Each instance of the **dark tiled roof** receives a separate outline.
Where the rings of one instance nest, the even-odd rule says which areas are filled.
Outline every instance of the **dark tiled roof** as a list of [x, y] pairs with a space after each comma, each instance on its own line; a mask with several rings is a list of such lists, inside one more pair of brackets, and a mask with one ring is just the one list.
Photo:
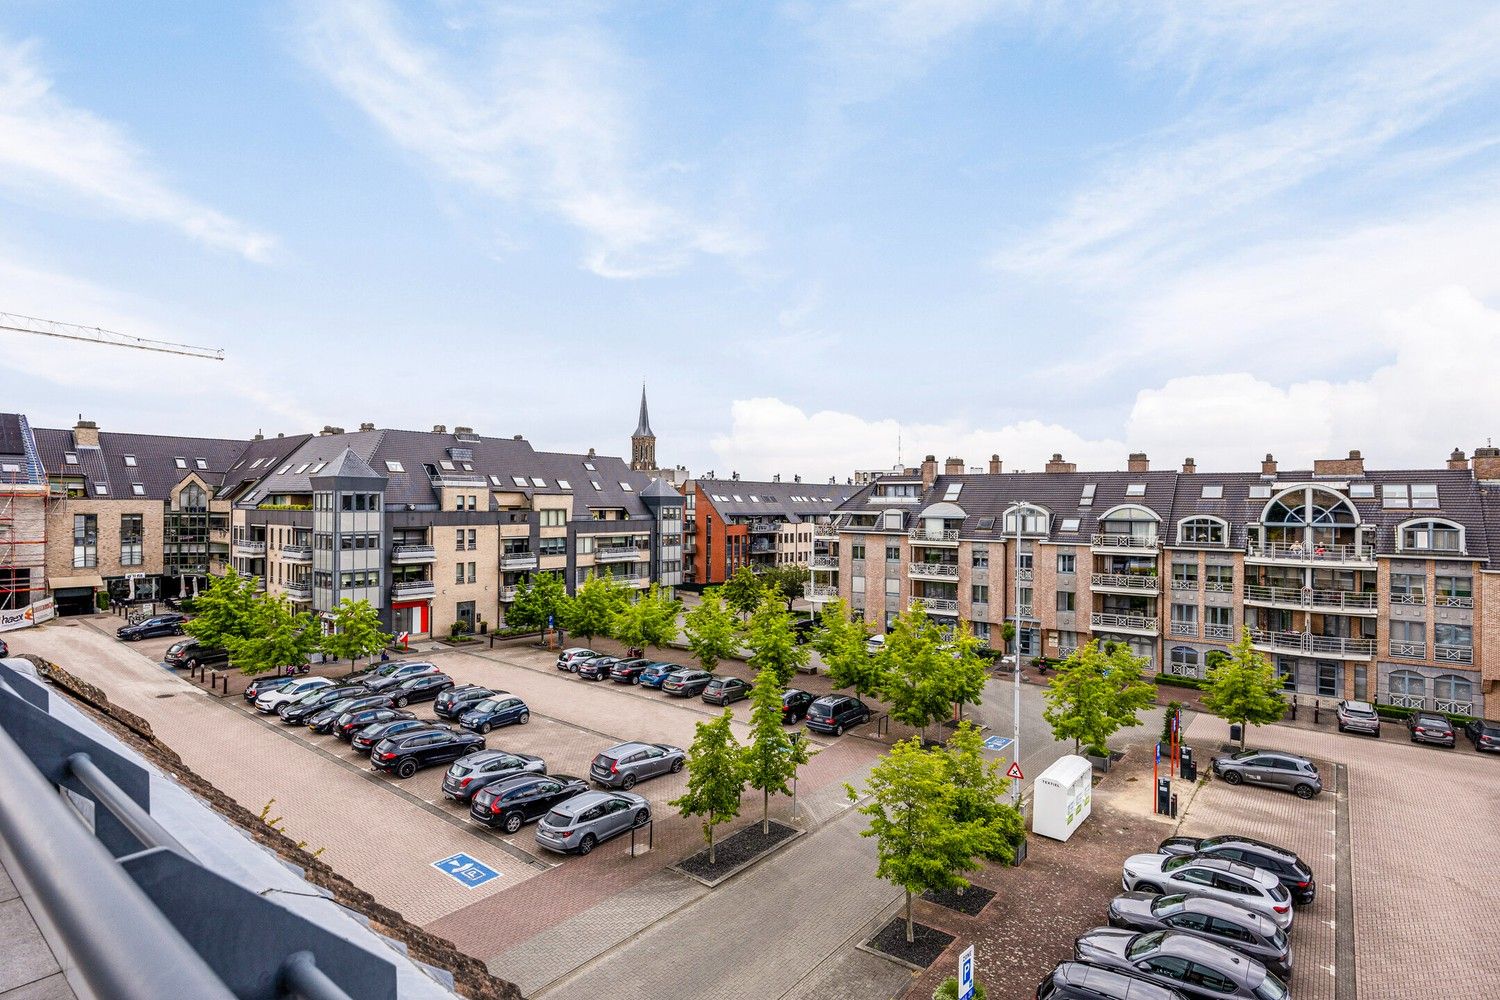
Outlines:
[[[96, 495], [96, 484], [104, 483], [108, 496], [127, 499], [136, 496], [132, 484], [141, 484], [145, 499], [165, 500], [179, 483], [191, 474], [196, 474], [212, 489], [216, 489], [225, 473], [247, 445], [244, 441], [144, 434], [100, 432], [98, 448], [76, 446], [72, 429], [37, 429], [35, 434], [42, 463], [50, 475], [80, 476], [88, 482], [90, 495]], [[69, 452], [75, 453], [79, 460], [76, 466], [67, 463], [64, 455]]]
[[830, 514], [855, 494], [858, 488], [848, 484], [826, 484], [798, 482], [698, 479], [693, 481], [710, 499], [720, 516], [728, 518], [753, 516], [797, 522], [803, 519]]

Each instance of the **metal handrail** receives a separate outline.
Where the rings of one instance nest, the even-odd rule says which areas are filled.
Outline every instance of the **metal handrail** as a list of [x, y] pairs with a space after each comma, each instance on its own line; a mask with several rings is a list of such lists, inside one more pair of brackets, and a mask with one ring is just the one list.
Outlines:
[[75, 752], [66, 759], [68, 770], [94, 797], [96, 802], [103, 806], [146, 848], [165, 847], [191, 858], [192, 854], [155, 819], [111, 779], [100, 770], [87, 753]]

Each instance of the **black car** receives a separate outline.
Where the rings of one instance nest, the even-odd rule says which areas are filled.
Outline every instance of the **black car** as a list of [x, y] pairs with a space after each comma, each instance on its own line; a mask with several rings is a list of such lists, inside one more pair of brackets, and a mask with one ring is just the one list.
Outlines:
[[1288, 936], [1269, 917], [1240, 907], [1231, 902], [1208, 897], [1181, 894], [1159, 895], [1142, 892], [1125, 892], [1111, 902], [1108, 913], [1109, 927], [1140, 932], [1175, 930], [1197, 935], [1260, 962], [1282, 979], [1290, 978], [1292, 961]]
[[373, 691], [385, 690], [392, 688], [413, 677], [441, 672], [435, 664], [424, 661], [402, 661], [385, 662], [366, 674], [362, 672], [351, 679], [362, 683]]
[[335, 686], [315, 689], [299, 700], [278, 707], [277, 711], [283, 721], [292, 724], [303, 724], [320, 711], [341, 700], [370, 694], [369, 690], [361, 686]]
[[810, 642], [816, 635], [822, 626], [817, 618], [808, 618], [795, 620], [791, 626], [797, 644], [804, 645]]
[[614, 665], [619, 662], [619, 658], [610, 656], [597, 656], [578, 663], [576, 672], [579, 677], [591, 680], [602, 680], [610, 676], [610, 672]]
[[436, 698], [434, 704], [434, 712], [438, 717], [456, 721], [465, 712], [486, 699], [503, 693], [476, 684], [464, 684], [442, 691]]
[[382, 723], [417, 719], [413, 713], [390, 707], [376, 707], [351, 711], [347, 711], [338, 718], [331, 731], [337, 738], [351, 743], [355, 736], [368, 727], [372, 727]]
[[784, 692], [782, 700], [782, 720], [784, 724], [795, 723], [805, 718], [815, 698], [811, 693], [798, 689], [789, 689]]
[[9, 651], [8, 646], [3, 639], [0, 639], [0, 658], [9, 656]]
[[806, 712], [806, 724], [809, 729], [819, 732], [839, 736], [848, 728], [868, 722], [871, 717], [870, 709], [856, 697], [842, 695], [831, 695], [814, 700]]
[[540, 818], [558, 804], [590, 789], [583, 779], [568, 775], [534, 775], [528, 774], [503, 779], [480, 790], [471, 798], [470, 819], [487, 826], [499, 827], [507, 833], [516, 833], [524, 823]]
[[686, 669], [672, 674], [661, 684], [661, 691], [673, 696], [688, 697], [700, 695], [714, 679], [713, 675], [705, 671], [697, 669]]
[[206, 646], [193, 639], [185, 639], [169, 646], [163, 658], [163, 665], [174, 669], [203, 667], [214, 668], [227, 664], [230, 655], [227, 651]]
[[726, 705], [748, 697], [753, 685], [737, 677], [714, 677], [704, 689], [701, 696], [702, 701], [709, 704]]
[[381, 740], [417, 729], [447, 728], [417, 719], [410, 712], [401, 714], [413, 717], [371, 724], [353, 734], [350, 741], [352, 747], [357, 751], [367, 755]]
[[525, 774], [545, 774], [547, 769], [543, 758], [527, 754], [511, 753], [498, 750], [483, 750], [469, 755], [454, 762], [445, 774], [442, 785], [445, 797], [466, 803], [481, 789], [496, 782]]
[[440, 673], [432, 673], [409, 677], [393, 687], [382, 689], [389, 695], [397, 708], [404, 708], [412, 702], [433, 700], [443, 692], [454, 687], [454, 681], [448, 675]]
[[1500, 723], [1477, 719], [1471, 721], [1464, 726], [1464, 733], [1478, 751], [1485, 752], [1500, 752]]
[[257, 697], [261, 695], [288, 685], [299, 678], [283, 675], [257, 678], [248, 685], [243, 694], [245, 700], [253, 704]]
[[140, 622], [118, 628], [117, 637], [124, 641], [137, 641], [143, 639], [167, 635], [184, 635], [184, 626], [187, 620], [186, 616], [178, 613], [167, 613], [147, 618]]
[[387, 694], [366, 694], [337, 700], [313, 714], [305, 720], [307, 727], [315, 733], [330, 734], [341, 718], [351, 713], [369, 709], [391, 708], [391, 700]]
[[1415, 712], [1406, 721], [1412, 743], [1422, 742], [1451, 748], [1456, 746], [1456, 736], [1450, 721], [1444, 716], [1428, 712]]
[[654, 661], [642, 658], [619, 659], [611, 668], [609, 674], [610, 678], [619, 684], [639, 684], [642, 671]]
[[1156, 852], [1173, 856], [1197, 854], [1224, 858], [1268, 871], [1276, 877], [1291, 895], [1294, 903], [1304, 905], [1313, 902], [1316, 892], [1316, 883], [1310, 867], [1293, 852], [1256, 839], [1231, 835], [1221, 835], [1207, 838], [1173, 837], [1160, 843]]
[[410, 731], [382, 739], [371, 751], [370, 760], [373, 767], [404, 779], [412, 776], [419, 768], [447, 763], [486, 747], [484, 738], [472, 733], [433, 726]]
[[1178, 991], [1115, 969], [1109, 969], [1074, 961], [1060, 962], [1036, 987], [1036, 1000], [1186, 1000], [1183, 994]]

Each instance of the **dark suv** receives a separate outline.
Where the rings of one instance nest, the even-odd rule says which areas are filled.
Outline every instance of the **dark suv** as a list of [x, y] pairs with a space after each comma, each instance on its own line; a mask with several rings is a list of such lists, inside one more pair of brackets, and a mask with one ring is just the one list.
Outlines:
[[1466, 736], [1473, 744], [1476, 750], [1483, 752], [1500, 752], [1500, 723], [1475, 719], [1465, 725], [1464, 730]]
[[436, 699], [440, 694], [454, 686], [452, 678], [440, 672], [434, 672], [407, 677], [396, 685], [381, 689], [382, 693], [388, 694], [397, 708], [405, 708], [412, 702]]
[[227, 664], [230, 655], [227, 651], [206, 646], [193, 639], [185, 639], [171, 645], [164, 654], [163, 665], [175, 669], [187, 668], [192, 669], [198, 666], [216, 668]]
[[631, 658], [617, 661], [610, 670], [610, 678], [618, 683], [627, 684], [639, 684], [641, 675], [645, 668], [651, 665], [652, 661], [641, 658]]
[[436, 698], [433, 710], [437, 717], [456, 721], [465, 713], [484, 700], [504, 693], [478, 685], [465, 684], [442, 691]]
[[137, 623], [117, 628], [117, 638], [126, 641], [133, 641], [165, 635], [183, 635], [186, 616], [179, 613], [169, 613], [151, 617]]
[[1224, 858], [1265, 870], [1276, 876], [1296, 904], [1303, 905], [1311, 903], [1315, 897], [1316, 887], [1314, 876], [1309, 866], [1292, 851], [1252, 838], [1230, 835], [1223, 835], [1206, 838], [1175, 837], [1162, 841], [1158, 847], [1158, 853], [1175, 856], [1196, 854]]
[[466, 803], [481, 789], [496, 782], [528, 773], [546, 773], [546, 762], [540, 757], [527, 754], [516, 754], [498, 750], [483, 750], [459, 759], [450, 766], [443, 780], [442, 787], [445, 797]]
[[464, 731], [454, 731], [443, 728], [433, 727], [405, 732], [385, 739], [376, 744], [369, 755], [373, 768], [395, 774], [399, 778], [409, 778], [421, 767], [444, 764], [485, 748], [485, 741], [483, 737]]
[[470, 818], [486, 826], [499, 827], [507, 833], [516, 833], [524, 823], [538, 819], [557, 805], [589, 790], [587, 781], [568, 775], [523, 774], [502, 779], [479, 790], [471, 800]]
[[856, 697], [841, 695], [831, 695], [816, 699], [808, 708], [805, 719], [808, 728], [815, 731], [840, 737], [846, 729], [868, 722], [871, 717], [870, 709]]
[[616, 657], [604, 655], [583, 660], [577, 664], [576, 671], [579, 677], [591, 680], [601, 681], [609, 677], [612, 667], [620, 660]]
[[1456, 736], [1450, 721], [1444, 716], [1426, 712], [1417, 712], [1408, 718], [1407, 725], [1412, 743], [1422, 742], [1451, 748], [1456, 745]]
[[361, 686], [337, 686], [316, 689], [299, 700], [278, 707], [278, 713], [283, 722], [302, 725], [314, 715], [344, 699], [350, 699], [371, 694], [368, 690]]
[[1182, 993], [1123, 972], [1074, 961], [1060, 962], [1036, 987], [1036, 1000], [1187, 1000]]

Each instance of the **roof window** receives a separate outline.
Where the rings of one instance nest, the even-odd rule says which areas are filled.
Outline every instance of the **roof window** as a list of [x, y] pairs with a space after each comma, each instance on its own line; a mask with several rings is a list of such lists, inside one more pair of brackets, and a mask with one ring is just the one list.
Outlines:
[[[174, 457], [174, 463], [177, 469], [187, 469], [187, 464], [186, 459], [182, 457]], [[74, 460], [76, 464], [76, 458]]]
[[1382, 487], [1382, 507], [1387, 508], [1406, 508], [1411, 507], [1407, 484], [1387, 484]]
[[445, 459], [441, 459], [439, 462], [439, 466], [446, 471], [455, 471], [455, 465], [451, 460]]
[[1146, 493], [1146, 483], [1129, 483], [1126, 488], [1125, 495], [1135, 497], [1144, 496]]
[[108, 495], [109, 491], [106, 483], [98, 482], [94, 483], [95, 494], [101, 496]]
[[1201, 499], [1222, 499], [1223, 495], [1223, 485], [1204, 485], [1200, 492]]
[[560, 479], [557, 482], [558, 487], [563, 490], [571, 490], [572, 488], [570, 483], [568, 480]]
[[78, 465], [79, 463], [77, 453], [73, 452], [65, 452], [64, 457], [65, 463], [71, 465]]
[[135, 496], [144, 496], [146, 492], [144, 485], [140, 483], [133, 483], [131, 488], [132, 492]]
[[628, 492], [632, 492], [633, 488], [631, 484], [624, 481], [620, 481], [620, 486], [624, 491]]
[[195, 458], [195, 467], [200, 470], [208, 470], [208, 464], [204, 458]]
[[287, 463], [278, 470], [276, 474], [279, 475], [285, 475], [291, 467], [291, 463]]
[[1375, 487], [1373, 483], [1353, 483], [1349, 489], [1349, 495], [1353, 498], [1359, 498], [1370, 499], [1375, 496]]
[[127, 454], [123, 456], [124, 465], [127, 467], [137, 467], [137, 460], [135, 456]]
[[385, 466], [388, 472], [397, 473], [404, 473], [404, 466], [400, 461], [394, 460], [385, 460]]
[[[1271, 495], [1271, 486], [1264, 484], [1259, 485], [1253, 485], [1249, 487], [1248, 496], [1251, 499], [1269, 499]], [[1373, 495], [1373, 489], [1370, 495]]]
[[1435, 484], [1414, 484], [1410, 485], [1411, 505], [1413, 509], [1435, 509], [1439, 507], [1438, 491]]
[[1083, 486], [1079, 504], [1080, 507], [1090, 507], [1093, 502], [1096, 490], [1096, 484], [1090, 483]]
[[1063, 532], [1075, 532], [1079, 529], [1080, 519], [1075, 517], [1071, 517], [1062, 519], [1060, 530]]
[[950, 502], [957, 500], [963, 487], [963, 483], [952, 483], [947, 486], [943, 501]]
[[514, 485], [521, 488], [525, 488], [529, 485], [525, 476], [512, 476], [511, 479]]
[[532, 477], [531, 482], [532, 485], [537, 488], [545, 488], [547, 485], [546, 479], [539, 477]]

